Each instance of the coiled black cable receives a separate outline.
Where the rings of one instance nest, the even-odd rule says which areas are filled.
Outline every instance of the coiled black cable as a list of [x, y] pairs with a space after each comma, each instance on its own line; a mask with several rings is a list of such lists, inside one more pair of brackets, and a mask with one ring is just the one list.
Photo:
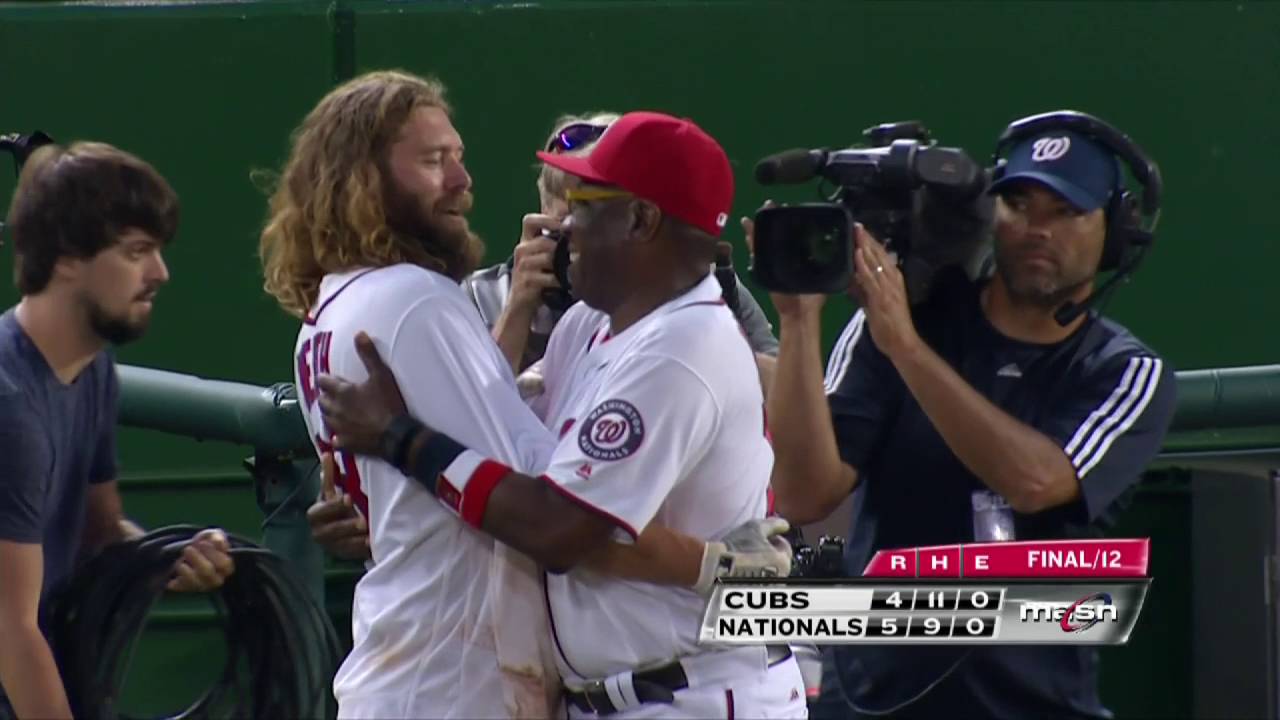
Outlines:
[[[331, 683], [342, 653], [338, 636], [323, 609], [317, 605], [287, 560], [245, 539], [228, 535], [236, 570], [220, 589], [209, 594], [226, 637], [227, 657], [218, 680], [192, 705], [173, 718], [333, 718]], [[132, 541], [113, 544], [79, 570], [51, 599], [47, 618], [50, 638], [75, 717], [90, 720], [116, 720], [123, 717], [117, 704], [135, 647], [151, 608], [164, 593], [174, 565], [200, 528], [191, 525], [160, 528]]]

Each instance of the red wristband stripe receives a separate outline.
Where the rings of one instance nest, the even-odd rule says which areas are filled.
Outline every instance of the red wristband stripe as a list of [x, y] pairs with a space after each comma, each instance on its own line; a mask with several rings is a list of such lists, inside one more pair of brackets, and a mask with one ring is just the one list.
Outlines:
[[437, 500], [454, 513], [460, 515], [460, 510], [462, 499], [462, 494], [447, 478], [444, 474], [440, 474], [437, 479], [436, 489], [435, 493]]
[[512, 472], [511, 468], [492, 460], [484, 460], [475, 470], [465, 484], [462, 494], [460, 515], [465, 522], [477, 528], [481, 527], [488, 500], [494, 489], [504, 477]]

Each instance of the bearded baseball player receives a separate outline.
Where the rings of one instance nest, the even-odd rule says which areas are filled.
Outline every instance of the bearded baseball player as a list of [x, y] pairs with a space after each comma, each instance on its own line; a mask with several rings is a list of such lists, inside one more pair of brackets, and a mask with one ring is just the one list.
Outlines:
[[654, 522], [698, 538], [720, 538], [741, 524], [763, 518], [772, 463], [754, 357], [708, 269], [731, 204], [734, 180], [722, 147], [692, 122], [651, 112], [625, 114], [606, 131], [591, 154], [582, 158], [540, 153], [540, 159], [583, 180], [568, 196], [571, 212], [564, 225], [574, 255], [569, 277], [583, 302], [571, 309], [553, 331], [544, 360], [545, 392], [536, 407], [561, 437], [544, 472], [530, 475], [425, 416], [419, 409], [454, 402], [450, 378], [440, 376], [428, 391], [406, 386], [403, 404], [396, 385], [395, 355], [387, 368], [367, 339], [356, 346], [369, 378], [356, 384], [336, 376], [320, 376], [322, 414], [338, 448], [381, 457], [418, 481], [404, 485], [425, 489], [469, 526], [529, 555], [547, 569], [546, 594], [557, 661], [573, 717], [806, 717], [804, 687], [798, 667], [787, 646], [707, 649], [696, 643], [705, 600], [690, 590], [601, 575], [586, 562], [615, 536], [636, 539]]
[[[303, 121], [281, 178], [261, 240], [266, 287], [286, 309], [302, 318], [294, 360], [305, 419], [318, 454], [330, 452], [330, 434], [318, 410], [316, 376], [330, 372], [359, 378], [364, 368], [352, 345], [358, 329], [385, 351], [395, 372], [408, 381], [429, 371], [432, 383], [406, 382], [404, 398], [416, 414], [506, 466], [540, 472], [550, 461], [556, 440], [517, 395], [511, 368], [457, 284], [481, 258], [483, 246], [464, 218], [471, 205], [470, 178], [462, 161], [463, 146], [438, 83], [402, 73], [376, 71], [332, 90]], [[372, 564], [357, 585], [353, 609], [353, 648], [333, 682], [341, 718], [447, 718], [546, 717], [554, 711], [559, 687], [551, 652], [539, 574], [533, 564], [514, 566], [515, 558], [497, 559], [494, 540], [451, 515], [421, 486], [405, 482], [396, 469], [375, 459], [337, 453], [337, 485], [350, 496], [370, 526]], [[635, 545], [598, 544], [589, 564], [599, 572], [706, 589], [716, 575], [748, 567], [747, 558], [729, 553], [731, 540], [712, 544], [657, 528]], [[744, 530], [761, 538], [755, 555], [782, 573], [786, 558], [766, 540], [767, 526], [756, 524]], [[520, 572], [530, 581], [513, 593]]]

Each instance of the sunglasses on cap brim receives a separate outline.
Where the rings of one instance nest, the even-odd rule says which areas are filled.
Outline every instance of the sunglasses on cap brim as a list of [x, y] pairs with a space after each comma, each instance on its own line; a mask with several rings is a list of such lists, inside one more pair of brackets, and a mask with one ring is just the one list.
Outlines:
[[606, 124], [602, 125], [581, 122], [567, 125], [554, 135], [546, 147], [546, 152], [559, 153], [573, 151], [598, 140], [607, 128]]

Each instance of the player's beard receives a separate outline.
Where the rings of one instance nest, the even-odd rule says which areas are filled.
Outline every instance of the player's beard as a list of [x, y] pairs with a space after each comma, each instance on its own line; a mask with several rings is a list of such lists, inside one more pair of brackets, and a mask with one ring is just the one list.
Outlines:
[[123, 345], [138, 339], [144, 335], [149, 326], [150, 314], [146, 314], [139, 320], [131, 322], [127, 317], [119, 316], [113, 316], [105, 310], [102, 305], [91, 299], [85, 299], [88, 324], [92, 332], [98, 337], [114, 346]]
[[[388, 226], [395, 232], [417, 242], [427, 255], [443, 264], [442, 273], [459, 282], [478, 267], [484, 256], [485, 248], [483, 240], [469, 229], [464, 216], [472, 207], [472, 194], [467, 191], [438, 200], [430, 210], [423, 208], [420, 199], [392, 184], [388, 189], [386, 201]], [[445, 220], [441, 217], [447, 209], [455, 212], [459, 222]]]

